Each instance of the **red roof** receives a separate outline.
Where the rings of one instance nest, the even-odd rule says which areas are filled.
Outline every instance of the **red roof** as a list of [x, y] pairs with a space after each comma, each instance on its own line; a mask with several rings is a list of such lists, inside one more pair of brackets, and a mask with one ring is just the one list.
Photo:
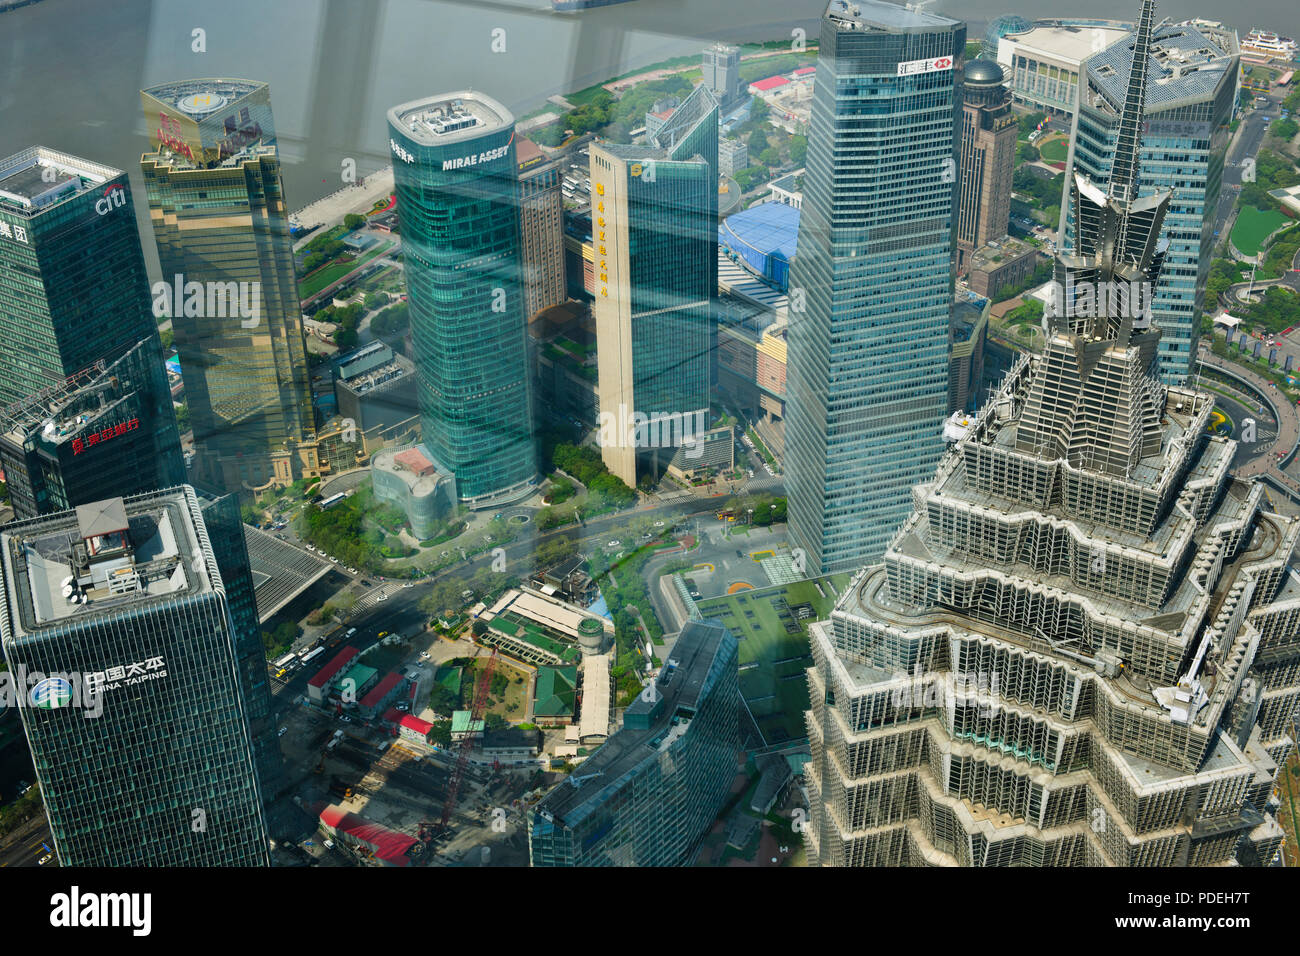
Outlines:
[[414, 473], [418, 477], [424, 477], [431, 474], [435, 474], [437, 470], [435, 465], [417, 448], [412, 448], [394, 455], [393, 460], [399, 465]]
[[433, 728], [433, 724], [429, 722], [413, 716], [409, 714], [405, 714], [399, 722], [400, 726], [408, 728], [421, 734], [427, 736]]
[[663, 111], [651, 114], [662, 120], [666, 120], [670, 118], [675, 111], [675, 108], [670, 108]]
[[756, 82], [750, 85], [752, 89], [762, 92], [777, 88], [784, 85], [787, 85], [790, 81], [783, 76], [775, 76]]
[[309, 682], [309, 686], [322, 688], [352, 660], [359, 655], [359, 650], [349, 645], [345, 645], [328, 664], [317, 673]]
[[401, 675], [391, 671], [383, 680], [364, 696], [360, 703], [361, 707], [371, 707], [376, 706], [391, 692], [394, 687], [404, 679]]
[[370, 849], [376, 859], [391, 865], [406, 866], [411, 862], [407, 852], [419, 841], [414, 837], [400, 833], [351, 813], [336, 805], [330, 804], [320, 812], [320, 820], [328, 827], [338, 832], [347, 834], [354, 840]]
[[398, 724], [404, 714], [394, 707], [390, 707], [381, 717], [382, 721], [389, 723]]
[[813, 66], [797, 69], [793, 71], [793, 75], [798, 76], [803, 76], [815, 73], [817, 67]]

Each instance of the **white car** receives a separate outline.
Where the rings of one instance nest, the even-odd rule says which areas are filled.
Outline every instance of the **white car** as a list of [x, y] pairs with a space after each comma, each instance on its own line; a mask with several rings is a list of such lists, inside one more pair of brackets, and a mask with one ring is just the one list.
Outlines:
[[306, 544], [306, 549], [310, 552], [315, 553], [316, 549], [312, 545], [308, 544], [307, 546]]
[[338, 559], [334, 557], [330, 557], [329, 560], [332, 564], [339, 564]]
[[358, 570], [354, 567], [350, 567], [346, 570], [353, 574], [357, 574]]
[[414, 586], [413, 582], [404, 582], [401, 586], [402, 589], [408, 589]]
[[334, 844], [332, 840], [326, 839], [323, 844], [326, 849], [334, 849]]
[[278, 736], [283, 736], [287, 731], [287, 727], [281, 727], [278, 732]]
[[654, 522], [654, 526], [657, 527], [663, 527], [665, 523], [664, 521], [660, 520]]
[[610, 540], [607, 544], [608, 547], [617, 547], [620, 545], [620, 541], [616, 540]]
[[430, 656], [428, 652], [422, 652], [419, 656], [421, 660], [429, 660]]
[[388, 594], [381, 592], [376, 599], [376, 600], [380, 602], [388, 600]]

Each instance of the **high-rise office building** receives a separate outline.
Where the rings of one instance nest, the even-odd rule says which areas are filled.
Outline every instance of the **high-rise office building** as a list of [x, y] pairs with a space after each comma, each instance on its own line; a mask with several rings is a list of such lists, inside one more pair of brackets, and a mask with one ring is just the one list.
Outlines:
[[537, 145], [526, 139], [518, 139], [516, 143], [519, 178], [519, 222], [521, 238], [522, 288], [525, 318], [530, 320], [542, 310], [566, 302], [563, 219], [562, 173], [558, 161], [549, 160]]
[[319, 473], [306, 351], [294, 259], [267, 84], [239, 79], [193, 79], [157, 86], [141, 92], [151, 149], [140, 160], [164, 279], [153, 290], [155, 311], [171, 316], [182, 367], [195, 444], [194, 478], [205, 485], [231, 491], [289, 482]]
[[674, 111], [666, 123], [643, 146], [595, 142], [590, 146], [596, 291], [593, 310], [596, 317], [602, 458], [611, 472], [633, 487], [642, 469], [662, 470], [681, 445], [701, 437], [708, 427], [712, 304], [717, 290], [718, 101], [707, 86], [699, 86]]
[[[1154, 32], [1150, 52], [1148, 94], [1141, 144], [1142, 193], [1173, 189], [1166, 231], [1170, 246], [1154, 297], [1154, 320], [1161, 329], [1160, 372], [1166, 384], [1186, 384], [1191, 373], [1215, 238], [1214, 228], [1238, 84], [1238, 44], [1234, 33], [1187, 25], [1164, 25]], [[1135, 39], [1132, 34], [1085, 61], [1086, 82], [1074, 126], [1071, 172], [1080, 171], [1102, 186], [1107, 180], [1125, 94], [1124, 82], [1132, 63]], [[1074, 235], [1066, 207], [1062, 214], [1065, 248], [1072, 246]]]
[[398, 215], [401, 225], [423, 434], [423, 447], [439, 471], [453, 474], [460, 502], [480, 509], [526, 496], [536, 489], [538, 478], [528, 369], [521, 260], [514, 118], [504, 106], [482, 93], [464, 91], [407, 102], [388, 110]]
[[738, 642], [728, 629], [718, 624], [690, 621], [685, 625], [659, 677], [625, 710], [623, 726], [530, 811], [530, 860], [532, 866], [675, 866], [689, 863], [691, 853], [720, 811], [738, 769], [740, 697], [737, 669]]
[[726, 110], [737, 104], [741, 96], [741, 85], [739, 73], [740, 59], [739, 47], [718, 43], [706, 49], [702, 56], [702, 83], [714, 93], [722, 109]]
[[965, 41], [964, 23], [876, 0], [832, 1], [823, 17], [796, 259], [791, 267], [785, 455], [792, 544], [802, 550], [810, 573], [847, 570], [879, 556], [910, 505], [910, 488], [931, 473], [942, 451], [941, 427], [947, 406], [948, 331], [951, 296], [960, 70]]
[[9, 524], [0, 535], [0, 630], [9, 671], [34, 684], [21, 712], [59, 860], [65, 866], [170, 866], [269, 865], [267, 835], [241, 679], [233, 598], [221, 576], [220, 564], [193, 489], [184, 486], [154, 494], [95, 502], [65, 513]]
[[272, 702], [271, 687], [256, 600], [255, 587], [237, 495], [229, 494], [216, 498], [199, 497], [199, 504], [208, 538], [224, 589], [227, 608], [231, 619], [237, 677], [241, 688], [268, 831], [279, 832], [271, 804], [286, 784], [284, 765]]
[[112, 362], [145, 338], [158, 342], [157, 324], [151, 313], [148, 282], [126, 173], [37, 145], [0, 161], [0, 408], [27, 401], [47, 388], [60, 388], [67, 378], [102, 361]]
[[0, 411], [0, 459], [16, 518], [63, 511], [108, 496], [122, 497], [172, 487], [185, 482], [186, 472], [159, 340], [155, 332], [113, 362], [100, 361], [55, 386]]
[[1289, 734], [1300, 697], [1300, 649], [1294, 641], [1300, 582], [1291, 566], [1300, 520], [1268, 512], [1261, 485], [1231, 476], [1235, 442], [1206, 433], [1215, 400], [1208, 394], [1162, 385], [1157, 374], [1157, 340], [1148, 301], [1128, 294], [1160, 272], [1169, 191], [1138, 196], [1138, 149], [1153, 5], [1147, 0], [1139, 23], [1137, 68], [1128, 76], [1113, 175], [1104, 192], [1082, 175], [1072, 182], [1071, 197], [1082, 240], [1055, 264], [1064, 293], [1053, 305], [1044, 355], [1022, 355], [995, 396], [916, 493], [916, 508], [897, 531], [881, 564], [863, 570], [842, 595], [829, 621], [813, 624], [808, 722], [812, 759], [805, 771], [812, 806], [806, 844], [812, 861], [823, 865], [1134, 866], [1269, 864], [1284, 837], [1269, 808], [1276, 775], [1294, 746]]
[[958, 270], [962, 269], [975, 250], [1005, 235], [1008, 229], [1018, 124], [1012, 112], [1010, 92], [1003, 84], [1003, 72], [995, 61], [979, 59], [966, 64], [963, 96], [958, 197], [957, 232]]

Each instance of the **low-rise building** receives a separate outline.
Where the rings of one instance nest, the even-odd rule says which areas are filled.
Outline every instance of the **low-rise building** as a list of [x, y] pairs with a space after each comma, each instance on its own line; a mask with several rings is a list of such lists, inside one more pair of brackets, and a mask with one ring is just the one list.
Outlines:
[[495, 731], [486, 731], [482, 737], [482, 751], [484, 756], [491, 757], [503, 763], [530, 760], [535, 759], [541, 751], [542, 741], [541, 731], [534, 729], [509, 728]]
[[354, 647], [348, 645], [341, 648], [334, 657], [309, 680], [307, 691], [308, 699], [315, 703], [323, 703], [326, 695], [326, 689], [336, 677], [358, 657], [360, 652]]
[[974, 292], [986, 298], [997, 300], [1001, 289], [1025, 282], [1032, 276], [1041, 256], [1035, 247], [1007, 235], [978, 249], [970, 256], [966, 284]]
[[396, 426], [418, 416], [415, 373], [413, 363], [380, 340], [357, 350], [338, 360], [333, 370], [334, 389], [339, 416], [350, 420], [359, 433], [369, 433], [378, 427], [385, 428]]
[[412, 534], [421, 539], [431, 537], [438, 523], [453, 511], [457, 503], [455, 475], [436, 466], [424, 444], [403, 449], [383, 449], [374, 456], [371, 467], [373, 490], [377, 499], [395, 504], [404, 512], [411, 526]]
[[533, 705], [533, 719], [539, 726], [556, 727], [568, 725], [572, 722], [576, 711], [578, 668], [574, 666], [558, 667], [540, 665], [537, 669]]
[[385, 710], [400, 697], [406, 684], [405, 678], [397, 672], [390, 672], [363, 696], [358, 705], [358, 710], [361, 716], [368, 720], [372, 719], [378, 714]]

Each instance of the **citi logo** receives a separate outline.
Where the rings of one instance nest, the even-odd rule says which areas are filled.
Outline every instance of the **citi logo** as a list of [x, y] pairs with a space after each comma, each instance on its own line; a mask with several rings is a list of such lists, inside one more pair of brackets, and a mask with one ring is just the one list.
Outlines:
[[126, 204], [126, 193], [119, 185], [109, 185], [101, 197], [95, 204], [95, 211], [102, 216], [107, 214], [114, 209], [122, 207]]
[[130, 927], [136, 937], [147, 936], [151, 933], [151, 893], [82, 893], [75, 884], [68, 893], [56, 893], [51, 898], [50, 925], [57, 928], [108, 927]]

